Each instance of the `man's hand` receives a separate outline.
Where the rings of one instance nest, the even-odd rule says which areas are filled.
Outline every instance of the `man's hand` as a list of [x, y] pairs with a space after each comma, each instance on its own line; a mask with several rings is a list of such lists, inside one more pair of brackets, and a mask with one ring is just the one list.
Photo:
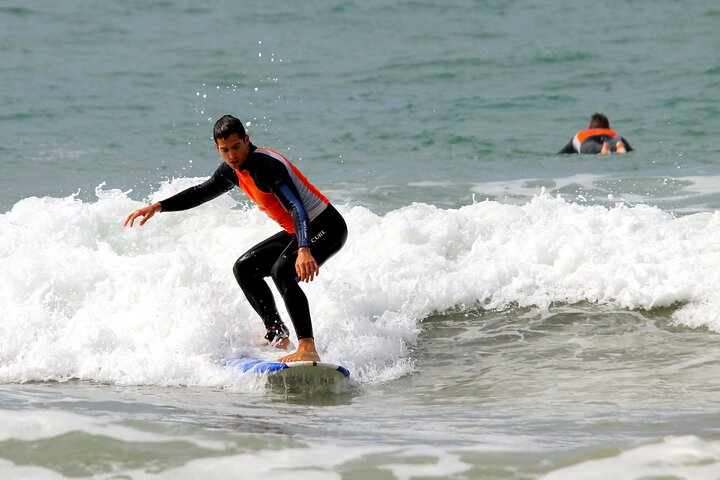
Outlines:
[[299, 247], [295, 268], [296, 266], [296, 272], [300, 280], [300, 281], [309, 282], [313, 280], [319, 273], [319, 267], [311, 253], [309, 247]]
[[128, 226], [132, 227], [136, 218], [143, 217], [139, 222], [140, 227], [155, 214], [162, 210], [161, 204], [159, 202], [154, 204], [141, 208], [130, 214], [126, 218], [124, 222], [124, 226]]

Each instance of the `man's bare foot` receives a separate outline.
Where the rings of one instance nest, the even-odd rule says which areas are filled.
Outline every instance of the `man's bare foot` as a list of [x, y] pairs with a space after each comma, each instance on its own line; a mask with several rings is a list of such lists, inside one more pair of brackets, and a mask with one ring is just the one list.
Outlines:
[[272, 342], [262, 337], [261, 337], [257, 344], [262, 347], [273, 347], [282, 350], [287, 350], [291, 348], [294, 348], [294, 344], [290, 340], [289, 338], [284, 338], [272, 341]]
[[611, 153], [611, 150], [610, 145], [608, 142], [604, 142], [600, 152], [600, 154], [604, 154], [603, 155]]
[[278, 349], [285, 350], [292, 347], [293, 346], [289, 338], [285, 337], [280, 339], [276, 342], [269, 344], [272, 346]]
[[298, 340], [298, 347], [296, 351], [279, 359], [279, 362], [315, 361], [315, 362], [319, 362], [320, 358], [316, 350], [313, 338], [304, 338]]
[[619, 153], [627, 153], [623, 142], [621, 141], [620, 141], [616, 143], [616, 152]]

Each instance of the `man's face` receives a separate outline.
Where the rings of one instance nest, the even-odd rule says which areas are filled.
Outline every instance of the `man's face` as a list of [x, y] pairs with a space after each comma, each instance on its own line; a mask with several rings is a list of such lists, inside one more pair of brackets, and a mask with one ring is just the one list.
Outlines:
[[224, 162], [234, 169], [240, 169], [246, 160], [249, 153], [249, 135], [242, 138], [237, 134], [235, 133], [226, 138], [218, 138], [216, 142], [216, 146]]

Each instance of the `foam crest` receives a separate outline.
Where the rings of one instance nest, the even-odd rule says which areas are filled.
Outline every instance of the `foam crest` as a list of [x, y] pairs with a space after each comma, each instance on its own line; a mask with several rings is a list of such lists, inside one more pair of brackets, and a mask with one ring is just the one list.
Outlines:
[[223, 443], [204, 439], [202, 440], [143, 431], [118, 423], [114, 423], [107, 417], [81, 415], [76, 413], [37, 409], [37, 410], [17, 412], [0, 410], [0, 419], [3, 425], [3, 430], [0, 434], [0, 441], [5, 441], [10, 439], [26, 441], [34, 441], [58, 437], [73, 432], [82, 431], [84, 434], [102, 436], [126, 442], [167, 442], [181, 440], [194, 443], [199, 446], [210, 449], [223, 450]]
[[[701, 213], [678, 218], [655, 207], [617, 205], [613, 207], [579, 205], [543, 193], [522, 206], [486, 201], [451, 210], [415, 203], [380, 216], [361, 206], [340, 206], [351, 230], [346, 247], [324, 266], [317, 281], [303, 287], [309, 298], [322, 360], [347, 365], [359, 382], [378, 382], [402, 376], [414, 368], [408, 350], [417, 340], [423, 318], [433, 313], [460, 308], [504, 309], [522, 305], [546, 308], [553, 303], [599, 302], [631, 309], [665, 307], [681, 303], [674, 315], [676, 323], [719, 331], [720, 252], [717, 248], [720, 213]], [[157, 215], [142, 227], [123, 228], [122, 219], [142, 204], [120, 191], [98, 187], [94, 202], [83, 202], [74, 195], [66, 198], [26, 198], [0, 217], [0, 300], [4, 306], [0, 328], [0, 380], [11, 381], [82, 379], [124, 384], [201, 385], [252, 390], [252, 383], [221, 367], [222, 360], [243, 353], [273, 355], [257, 346], [263, 332], [262, 324], [245, 300], [232, 275], [233, 261], [251, 246], [277, 231], [277, 226], [258, 211], [228, 195], [186, 212]], [[150, 200], [161, 199], [201, 180], [180, 179], [164, 183]], [[281, 316], [288, 318], [278, 297]]]
[[660, 442], [631, 449], [613, 457], [588, 461], [558, 470], [541, 477], [542, 480], [558, 480], [583, 478], [588, 480], [614, 478], [642, 479], [647, 478], [681, 478], [689, 480], [699, 480], [720, 477], [720, 443], [713, 441], [707, 441], [694, 436], [684, 436], [682, 437], [669, 437]]

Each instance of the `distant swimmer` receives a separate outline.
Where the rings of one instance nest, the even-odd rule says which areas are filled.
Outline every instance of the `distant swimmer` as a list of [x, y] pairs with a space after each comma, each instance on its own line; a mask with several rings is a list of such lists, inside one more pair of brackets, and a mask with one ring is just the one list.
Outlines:
[[573, 153], [594, 154], [625, 153], [633, 150], [629, 143], [621, 136], [611, 129], [607, 116], [601, 113], [596, 113], [592, 115], [588, 128], [577, 133], [565, 147], [558, 152], [558, 154], [569, 154]]
[[252, 144], [240, 119], [226, 114], [215, 123], [213, 133], [215, 145], [223, 161], [208, 180], [161, 201], [137, 210], [126, 217], [123, 225], [132, 227], [136, 218], [143, 217], [139, 222], [141, 226], [156, 213], [188, 210], [213, 199], [237, 186], [241, 188], [260, 209], [284, 229], [254, 246], [237, 260], [233, 270], [236, 279], [252, 307], [262, 319], [267, 331], [265, 338], [274, 346], [284, 349], [289, 347], [289, 331], [279, 315], [273, 295], [264, 277], [271, 277], [282, 297], [298, 337], [297, 351], [278, 359], [282, 362], [305, 361], [320, 361], [315, 344], [308, 301], [298, 281], [311, 282], [319, 273], [319, 266], [343, 247], [347, 237], [347, 228], [344, 219], [323, 194], [309, 182], [303, 174], [281, 154]]

